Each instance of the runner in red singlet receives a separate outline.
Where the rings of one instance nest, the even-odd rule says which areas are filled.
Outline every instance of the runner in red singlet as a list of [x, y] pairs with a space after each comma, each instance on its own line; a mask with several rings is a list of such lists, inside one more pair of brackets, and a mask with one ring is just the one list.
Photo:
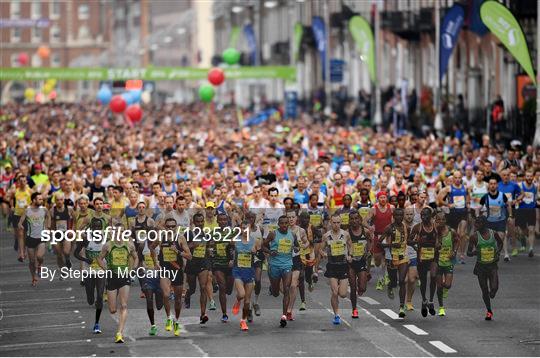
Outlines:
[[374, 268], [377, 280], [376, 289], [378, 290], [382, 290], [384, 285], [384, 267], [385, 263], [384, 256], [385, 252], [380, 243], [379, 238], [384, 232], [388, 225], [390, 225], [392, 221], [392, 211], [393, 207], [388, 202], [388, 194], [384, 191], [380, 191], [377, 195], [377, 201], [371, 210], [369, 218], [373, 225], [374, 231], [374, 239], [371, 251], [375, 266]]

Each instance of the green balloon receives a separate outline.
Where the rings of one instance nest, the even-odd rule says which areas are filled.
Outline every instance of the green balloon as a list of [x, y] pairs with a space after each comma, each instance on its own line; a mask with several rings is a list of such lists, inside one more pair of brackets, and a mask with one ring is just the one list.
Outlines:
[[228, 48], [223, 52], [223, 56], [222, 56], [224, 60], [227, 64], [232, 65], [236, 64], [240, 60], [240, 56], [241, 56], [240, 52], [233, 48]]
[[200, 100], [206, 103], [207, 103], [211, 102], [214, 96], [215, 92], [213, 86], [206, 84], [199, 87], [199, 96]]

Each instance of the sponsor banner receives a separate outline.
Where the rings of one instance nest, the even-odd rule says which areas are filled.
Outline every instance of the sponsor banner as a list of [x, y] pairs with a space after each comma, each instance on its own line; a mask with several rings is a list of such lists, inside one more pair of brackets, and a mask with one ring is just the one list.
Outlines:
[[439, 75], [441, 82], [445, 74], [448, 66], [449, 60], [457, 42], [459, 34], [464, 22], [465, 12], [463, 7], [455, 3], [446, 13], [442, 22], [440, 37], [440, 58]]
[[42, 28], [46, 28], [50, 26], [50, 20], [47, 18], [34, 19], [26, 18], [18, 19], [2, 18], [0, 21], [0, 28], [29, 28], [33, 27]]
[[373, 82], [377, 82], [375, 55], [374, 36], [370, 25], [362, 16], [353, 16], [349, 21], [349, 30], [356, 44], [362, 60], [367, 64], [370, 77]]
[[[207, 78], [208, 69], [184, 67], [154, 67], [152, 68], [43, 68], [0, 68], [0, 80], [45, 80], [50, 78], [54, 78], [58, 80], [127, 80], [135, 78], [145, 80], [201, 80]], [[255, 67], [224, 68], [226, 78], [233, 79], [248, 79], [275, 78], [289, 80], [296, 80], [296, 68], [288, 66], [261, 66]]]

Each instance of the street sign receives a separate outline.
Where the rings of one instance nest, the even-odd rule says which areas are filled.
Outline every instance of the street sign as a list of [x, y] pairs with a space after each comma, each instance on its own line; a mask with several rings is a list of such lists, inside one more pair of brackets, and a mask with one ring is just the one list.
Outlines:
[[341, 83], [343, 80], [343, 70], [344, 72], [345, 61], [340, 59], [331, 59], [330, 62], [330, 78], [332, 83]]

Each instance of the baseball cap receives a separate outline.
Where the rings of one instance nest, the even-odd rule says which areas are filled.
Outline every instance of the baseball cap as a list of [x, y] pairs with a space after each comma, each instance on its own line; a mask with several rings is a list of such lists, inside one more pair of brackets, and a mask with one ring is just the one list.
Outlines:
[[210, 201], [208, 201], [207, 203], [206, 201], [205, 208], [214, 208], [215, 210], [215, 206], [216, 207], [214, 202]]

